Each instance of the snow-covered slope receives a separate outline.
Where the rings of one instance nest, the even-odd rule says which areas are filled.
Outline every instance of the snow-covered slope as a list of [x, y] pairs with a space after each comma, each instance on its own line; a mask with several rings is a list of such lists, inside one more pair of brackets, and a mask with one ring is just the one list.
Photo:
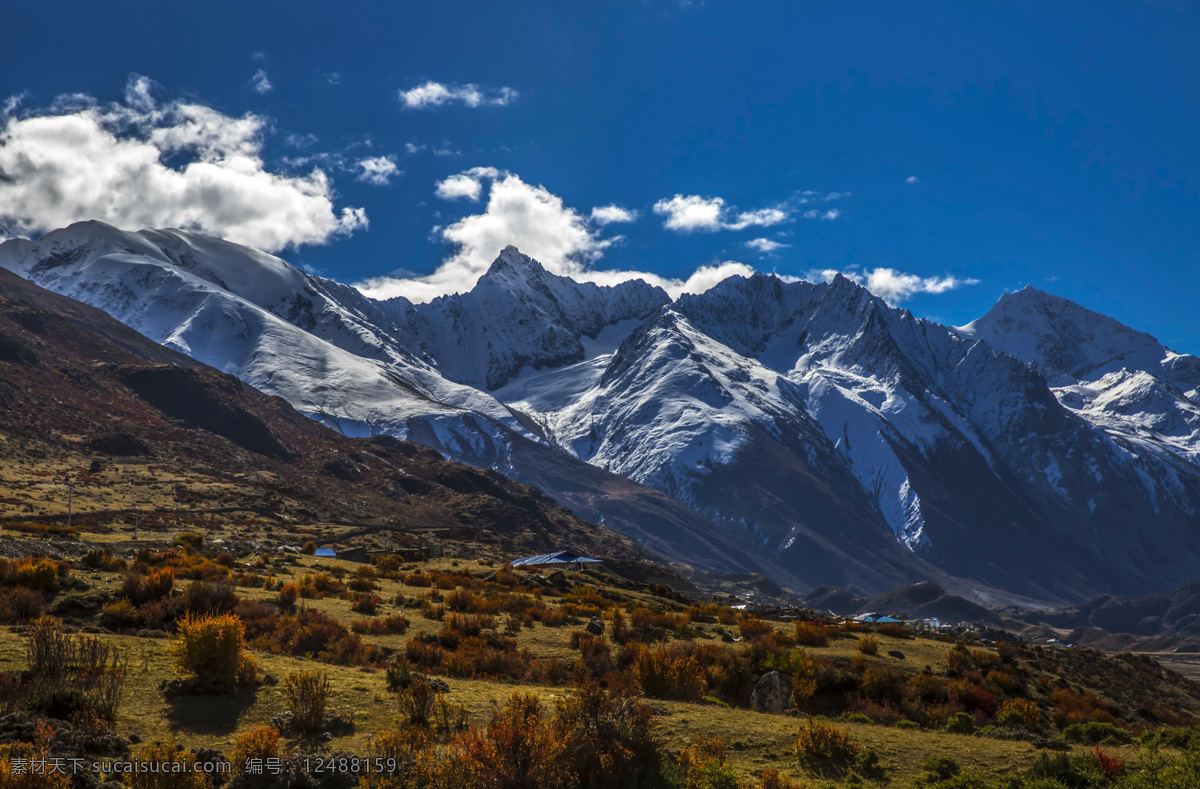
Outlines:
[[762, 569], [795, 586], [830, 584], [871, 592], [927, 577], [955, 578], [1044, 599], [1072, 599], [1100, 592], [1131, 593], [1175, 585], [1200, 574], [1199, 363], [1109, 319], [1034, 290], [1005, 297], [985, 318], [956, 330], [892, 308], [849, 280], [785, 283], [774, 276], [732, 277], [706, 292], [670, 300], [662, 290], [638, 281], [606, 288], [557, 276], [509, 246], [472, 290], [416, 306], [401, 298], [380, 302], [251, 249], [175, 230], [127, 233], [96, 223], [82, 223], [31, 241], [0, 243], [0, 264], [40, 284], [101, 308], [147, 335], [291, 401], [302, 411], [348, 433], [386, 432], [426, 443], [452, 457], [533, 482], [586, 516], [617, 525], [676, 558], [710, 568]]

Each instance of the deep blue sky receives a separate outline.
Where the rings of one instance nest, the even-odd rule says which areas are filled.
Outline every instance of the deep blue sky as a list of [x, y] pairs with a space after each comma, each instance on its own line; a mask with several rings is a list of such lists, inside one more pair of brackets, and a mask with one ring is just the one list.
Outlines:
[[[980, 316], [1003, 292], [1033, 283], [1150, 332], [1176, 349], [1200, 354], [1200, 327], [1194, 319], [1200, 279], [1200, 5], [1192, 2], [910, 3], [663, 1], [616, 3], [227, 3], [42, 3], [8, 0], [0, 14], [0, 98], [26, 92], [22, 107], [46, 107], [61, 93], [86, 93], [104, 102], [120, 100], [131, 73], [154, 79], [162, 100], [184, 98], [237, 117], [249, 111], [273, 119], [265, 150], [268, 170], [299, 152], [285, 143], [288, 135], [316, 137], [305, 153], [392, 154], [403, 173], [385, 187], [359, 183], [351, 173], [328, 168], [340, 206], [364, 207], [371, 227], [323, 245], [307, 245], [282, 255], [346, 282], [399, 269], [428, 273], [453, 250], [431, 231], [484, 205], [434, 199], [434, 183], [473, 166], [500, 167], [542, 186], [582, 213], [612, 202], [641, 212], [636, 223], [607, 228], [626, 237], [595, 264], [684, 277], [699, 265], [730, 259], [797, 276], [814, 269], [893, 268], [925, 277], [949, 275], [980, 280], [943, 293], [916, 295], [904, 303], [916, 313], [952, 324]], [[667, 230], [650, 207], [675, 193], [718, 196], [741, 211], [773, 206], [806, 190], [845, 193], [835, 221], [793, 220], [775, 227], [688, 234]], [[505, 106], [404, 109], [397, 93], [429, 80], [517, 90], [520, 98]], [[765, 236], [790, 245], [765, 258], [745, 247], [746, 240]], [[274, 87], [263, 95], [249, 80], [261, 67]], [[433, 156], [440, 147], [461, 155]]]

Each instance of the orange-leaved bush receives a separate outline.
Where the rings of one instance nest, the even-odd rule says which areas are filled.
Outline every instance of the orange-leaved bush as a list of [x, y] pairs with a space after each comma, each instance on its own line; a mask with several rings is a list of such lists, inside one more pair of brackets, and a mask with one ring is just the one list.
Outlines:
[[186, 615], [179, 623], [178, 637], [170, 646], [179, 673], [192, 675], [202, 682], [220, 685], [247, 684], [257, 680], [257, 667], [253, 657], [245, 651], [244, 625], [238, 616], [227, 613], [206, 615]]

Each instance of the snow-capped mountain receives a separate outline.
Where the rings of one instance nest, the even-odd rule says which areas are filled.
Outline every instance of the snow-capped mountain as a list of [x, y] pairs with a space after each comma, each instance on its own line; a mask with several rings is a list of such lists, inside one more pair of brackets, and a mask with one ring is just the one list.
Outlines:
[[1196, 464], [1199, 363], [1101, 315], [1036, 291], [1006, 296], [987, 316], [964, 328], [943, 327], [889, 306], [849, 280], [786, 283], [772, 276], [732, 277], [706, 292], [676, 299], [640, 281], [607, 288], [556, 276], [509, 246], [472, 290], [418, 305], [399, 298], [381, 302], [248, 248], [176, 230], [125, 233], [98, 223], [82, 223], [40, 238], [0, 243], [0, 264], [43, 286], [97, 306], [151, 337], [289, 400], [303, 412], [349, 434], [388, 433], [428, 444], [451, 456], [538, 485], [584, 516], [626, 530], [671, 557], [708, 569], [761, 570], [797, 588], [827, 583], [872, 592], [928, 576], [1050, 600], [1168, 588], [1200, 575], [1200, 467]]
[[985, 316], [957, 330], [962, 335], [983, 340], [1023, 361], [1043, 375], [1061, 403], [1124, 443], [1137, 444], [1150, 451], [1173, 453], [1192, 463], [1200, 462], [1200, 358], [1175, 352], [1160, 344], [1155, 338], [1062, 298], [1028, 287], [1019, 292], [1005, 295]]

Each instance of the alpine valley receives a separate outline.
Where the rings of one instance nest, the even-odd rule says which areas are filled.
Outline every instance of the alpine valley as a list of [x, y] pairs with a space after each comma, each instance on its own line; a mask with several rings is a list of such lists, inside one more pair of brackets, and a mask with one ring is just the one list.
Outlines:
[[1024, 600], [1072, 604], [1100, 594], [1140, 595], [1172, 589], [1200, 575], [1200, 361], [1079, 305], [1031, 288], [1004, 296], [984, 317], [957, 329], [919, 319], [840, 276], [828, 283], [786, 282], [770, 274], [730, 278], [705, 292], [672, 299], [661, 289], [637, 280], [607, 288], [554, 275], [510, 246], [471, 290], [418, 305], [400, 298], [379, 301], [250, 248], [179, 230], [124, 231], [85, 221], [31, 240], [0, 243], [0, 265], [45, 288], [91, 305], [169, 348], [241, 379], [346, 436], [393, 435], [539, 488], [582, 517], [634, 536], [645, 548], [698, 573], [761, 573], [799, 593], [825, 584], [867, 595], [926, 579], [985, 604]]

